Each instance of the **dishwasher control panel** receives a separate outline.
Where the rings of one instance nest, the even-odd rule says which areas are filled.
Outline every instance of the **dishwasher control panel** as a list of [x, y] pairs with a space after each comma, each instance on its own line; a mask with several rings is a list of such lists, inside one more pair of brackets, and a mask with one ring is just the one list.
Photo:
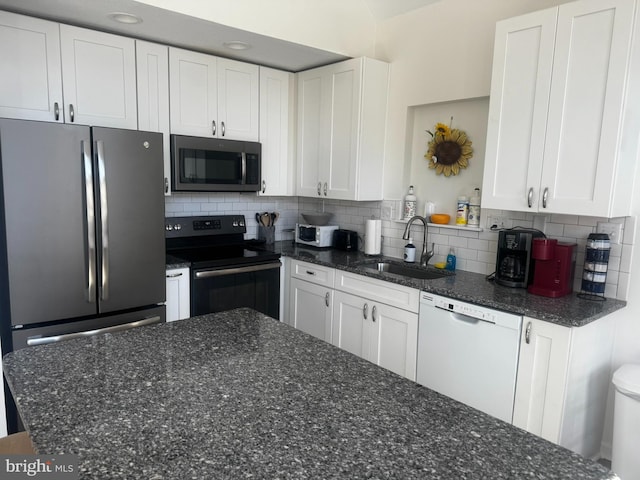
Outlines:
[[476, 305], [449, 298], [436, 295], [426, 292], [421, 292], [420, 299], [421, 309], [427, 306], [433, 307], [487, 322], [509, 326], [520, 329], [521, 317], [516, 315], [491, 309], [486, 307]]

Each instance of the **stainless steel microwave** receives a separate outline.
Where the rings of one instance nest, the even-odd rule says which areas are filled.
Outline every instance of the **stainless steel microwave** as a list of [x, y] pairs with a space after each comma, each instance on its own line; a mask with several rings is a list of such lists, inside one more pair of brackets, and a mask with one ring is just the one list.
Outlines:
[[171, 136], [172, 191], [199, 192], [228, 192], [259, 191], [261, 182], [261, 144], [257, 142], [249, 142], [210, 138], [175, 135]]

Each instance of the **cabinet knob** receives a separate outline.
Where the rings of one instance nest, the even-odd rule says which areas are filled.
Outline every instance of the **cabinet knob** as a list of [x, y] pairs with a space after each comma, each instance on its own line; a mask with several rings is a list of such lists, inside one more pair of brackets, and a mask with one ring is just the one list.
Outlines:
[[59, 106], [58, 102], [54, 102], [54, 118], [57, 122], [59, 119]]
[[533, 188], [532, 186], [529, 190], [527, 199], [528, 207], [531, 208], [532, 208], [533, 200]]
[[377, 307], [374, 304], [372, 311], [372, 321], [375, 322], [376, 322]]
[[324, 196], [327, 196], [327, 182], [325, 182], [324, 185]]
[[363, 318], [366, 319], [368, 318], [368, 305], [366, 302], [363, 307]]
[[216, 135], [217, 128], [216, 127], [216, 123], [214, 119], [212, 122], [212, 135]]
[[549, 191], [548, 187], [545, 187], [543, 194], [543, 199], [542, 197], [543, 203], [543, 208], [547, 208], [547, 203]]
[[75, 114], [74, 113], [74, 108], [72, 104], [69, 105], [70, 122], [73, 123], [74, 121]]
[[329, 303], [330, 299], [330, 294], [328, 291], [325, 296], [325, 303], [328, 308], [330, 303], [330, 301]]
[[528, 322], [525, 332], [525, 342], [528, 344], [530, 344], [530, 339], [532, 324], [532, 322]]

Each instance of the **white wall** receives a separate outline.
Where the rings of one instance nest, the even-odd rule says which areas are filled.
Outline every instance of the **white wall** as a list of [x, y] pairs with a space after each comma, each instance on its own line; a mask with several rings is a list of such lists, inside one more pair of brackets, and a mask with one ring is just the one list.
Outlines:
[[376, 27], [373, 17], [363, 0], [324, 0], [320, 1], [292, 0], [137, 0], [142, 3], [260, 34], [350, 56], [372, 56], [375, 41]]

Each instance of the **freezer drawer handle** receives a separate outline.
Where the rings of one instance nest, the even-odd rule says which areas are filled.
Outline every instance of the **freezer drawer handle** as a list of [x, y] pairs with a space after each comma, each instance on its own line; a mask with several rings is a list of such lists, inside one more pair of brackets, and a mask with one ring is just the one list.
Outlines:
[[217, 270], [213, 270], [199, 271], [195, 273], [195, 278], [199, 279], [229, 275], [241, 273], [247, 273], [280, 268], [281, 264], [280, 261], [276, 263], [272, 263], [255, 265], [251, 266], [232, 268], [228, 268]]
[[96, 299], [96, 295], [95, 274], [96, 270], [95, 247], [95, 222], [94, 209], [93, 170], [91, 158], [87, 142], [82, 141], [81, 146], [83, 158], [83, 162], [85, 187], [85, 200], [86, 204], [87, 238], [86, 242], [87, 252], [86, 251], [87, 259], [87, 299], [89, 303], [94, 303]]
[[84, 337], [88, 337], [106, 333], [113, 333], [128, 330], [137, 327], [160, 323], [163, 319], [159, 316], [153, 316], [142, 320], [131, 322], [130, 323], [97, 329], [60, 335], [45, 337], [31, 337], [27, 339], [27, 345], [32, 346], [56, 343], [61, 341]]
[[104, 150], [104, 141], [98, 140], [96, 144], [98, 163], [98, 173], [99, 183], [100, 205], [102, 252], [101, 259], [101, 285], [100, 296], [101, 300], [107, 300], [109, 297], [109, 245], [108, 222], [108, 212], [107, 189]]

